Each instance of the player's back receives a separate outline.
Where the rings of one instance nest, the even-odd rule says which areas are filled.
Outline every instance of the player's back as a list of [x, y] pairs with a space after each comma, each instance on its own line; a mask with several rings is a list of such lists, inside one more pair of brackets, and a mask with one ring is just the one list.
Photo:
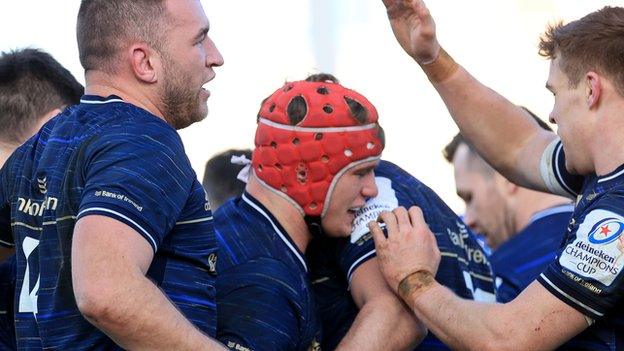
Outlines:
[[[206, 203], [205, 195], [185, 155], [179, 137], [173, 128], [160, 119], [114, 96], [106, 98], [85, 95], [80, 105], [72, 106], [46, 124], [38, 133], [15, 152], [2, 170], [2, 184], [0, 196], [0, 240], [15, 244], [17, 263], [15, 322], [18, 348], [83, 349], [105, 349], [116, 348], [111, 340], [84, 319], [77, 308], [73, 292], [71, 272], [71, 254], [73, 230], [77, 220], [86, 215], [96, 214], [110, 217], [129, 225], [147, 240], [154, 250], [155, 256], [147, 274], [196, 325], [207, 333], [214, 335], [216, 324], [214, 297], [214, 283], [216, 271], [207, 264], [209, 255], [216, 255], [216, 246], [209, 207]], [[191, 286], [191, 282], [205, 284], [209, 289]], [[195, 308], [184, 307], [190, 301], [195, 301]]]
[[218, 340], [233, 349], [274, 350], [307, 350], [311, 347], [318, 344], [320, 328], [317, 321], [313, 296], [308, 279], [307, 266], [303, 255], [278, 221], [262, 204], [248, 193], [244, 193], [242, 197], [225, 202], [215, 213], [215, 225], [220, 248], [220, 254], [217, 268], [219, 273], [217, 283], [218, 323]]

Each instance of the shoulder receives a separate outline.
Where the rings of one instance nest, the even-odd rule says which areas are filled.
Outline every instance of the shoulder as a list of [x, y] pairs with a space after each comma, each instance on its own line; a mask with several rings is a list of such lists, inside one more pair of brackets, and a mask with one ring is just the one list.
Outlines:
[[260, 256], [251, 258], [232, 267], [224, 271], [219, 270], [219, 274], [217, 284], [219, 288], [218, 294], [222, 296], [227, 296], [233, 291], [242, 289], [245, 290], [262, 291], [266, 293], [281, 295], [290, 300], [300, 300], [309, 293], [306, 283], [307, 277], [302, 274], [300, 270], [295, 269], [281, 260], [273, 257]]

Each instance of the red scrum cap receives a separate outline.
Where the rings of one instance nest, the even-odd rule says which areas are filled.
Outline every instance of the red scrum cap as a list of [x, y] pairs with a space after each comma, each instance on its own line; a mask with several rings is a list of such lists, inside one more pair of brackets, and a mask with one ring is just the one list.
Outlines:
[[363, 95], [332, 82], [320, 82], [299, 81], [287, 83], [263, 102], [258, 117], [258, 125], [255, 137], [255, 148], [252, 158], [252, 165], [255, 175], [269, 188], [289, 200], [308, 217], [323, 217], [333, 189], [340, 176], [352, 167], [365, 162], [379, 159], [384, 146], [383, 131], [378, 123], [378, 115], [374, 106]]

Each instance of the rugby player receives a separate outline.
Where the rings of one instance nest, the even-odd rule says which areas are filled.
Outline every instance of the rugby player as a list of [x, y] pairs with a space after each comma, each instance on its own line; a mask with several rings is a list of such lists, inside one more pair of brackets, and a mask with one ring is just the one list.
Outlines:
[[[4, 163], [11, 153], [20, 145], [39, 130], [41, 126], [67, 106], [77, 104], [84, 91], [82, 85], [78, 83], [71, 73], [46, 52], [36, 49], [27, 48], [3, 53], [0, 56], [0, 123], [3, 127], [0, 131], [0, 166]], [[4, 262], [4, 257], [13, 253], [13, 249], [6, 249], [0, 246], [0, 349], [15, 349], [15, 330], [13, 320], [13, 305], [15, 286], [15, 255], [11, 256]]]
[[384, 275], [418, 317], [446, 343], [455, 348], [486, 350], [517, 349], [554, 349], [593, 324], [614, 330], [611, 346], [615, 351], [624, 347], [624, 320], [622, 315], [623, 267], [621, 238], [624, 225], [623, 177], [624, 147], [619, 138], [624, 128], [624, 122], [619, 115], [624, 107], [624, 8], [606, 7], [565, 25], [559, 24], [549, 28], [540, 43], [540, 53], [551, 60], [547, 88], [555, 95], [555, 104], [549, 119], [559, 125], [557, 135], [540, 128], [526, 112], [483, 85], [451, 59], [437, 42], [434, 21], [422, 0], [403, 1], [385, 0], [391, 25], [400, 44], [420, 65], [442, 97], [463, 134], [487, 161], [507, 178], [521, 185], [575, 198], [576, 205], [566, 231], [566, 238], [555, 261], [513, 301], [505, 304], [482, 305], [461, 299], [433, 279], [440, 259], [433, 235], [426, 225], [418, 208], [400, 209], [380, 215], [389, 232], [387, 240], [376, 223], [370, 223]]
[[[485, 302], [495, 302], [494, 282], [488, 259], [471, 231], [461, 220], [432, 190], [408, 173], [390, 162], [382, 160], [375, 169], [375, 179], [379, 195], [368, 200], [355, 219], [351, 238], [314, 238], [307, 253], [310, 258], [312, 282], [316, 295], [323, 327], [323, 348], [332, 350], [342, 341], [341, 346], [351, 339], [360, 343], [360, 350], [396, 349], [391, 342], [400, 337], [400, 330], [389, 331], [383, 340], [377, 340], [371, 336], [359, 339], [347, 330], [366, 315], [366, 306], [359, 302], [360, 296], [377, 288], [367, 280], [373, 267], [375, 273], [379, 270], [373, 241], [366, 223], [375, 220], [382, 211], [390, 211], [400, 206], [406, 207], [417, 206], [421, 207], [442, 252], [442, 259], [436, 279], [463, 298]], [[449, 349], [430, 332], [418, 346], [417, 350], [445, 350]], [[385, 320], [377, 320], [377, 324], [368, 327], [383, 330], [388, 327]]]
[[[493, 252], [490, 258], [497, 285], [497, 302], [507, 302], [513, 300], [525, 287], [529, 285], [554, 258], [563, 238], [563, 232], [572, 213], [573, 207], [570, 199], [521, 187], [510, 182], [488, 165], [464, 139], [459, 132], [444, 149], [444, 156], [454, 167], [455, 184], [458, 196], [464, 200], [466, 207], [464, 221], [476, 232], [482, 233]], [[536, 119], [541, 126], [549, 128], [543, 121]]]
[[[227, 202], [215, 212], [215, 225], [221, 250], [218, 265], [219, 276], [217, 280], [218, 339], [233, 350], [307, 350], [320, 348], [320, 326], [304, 253], [311, 239], [322, 234], [345, 237], [349, 236], [356, 212], [364, 206], [367, 199], [377, 194], [374, 171], [384, 146], [383, 132], [378, 123], [376, 109], [364, 96], [320, 75], [309, 80], [286, 83], [261, 104], [249, 179], [245, 192], [241, 197]], [[388, 332], [400, 332], [407, 346], [424, 335], [424, 331], [386, 285], [376, 265], [376, 274], [369, 280], [375, 288], [372, 292], [386, 291], [393, 299], [383, 299], [383, 304], [370, 309], [373, 318], [363, 318], [364, 323], [355, 327], [356, 341], [366, 340], [367, 336], [379, 332], [370, 328], [369, 321], [377, 328], [377, 316], [385, 315], [385, 322], [394, 328]], [[356, 349], [357, 345], [350, 342], [345, 348]]]
[[214, 77], [214, 67], [223, 64], [222, 57], [208, 35], [209, 23], [198, 0], [129, 1], [83, 0], [78, 15], [77, 33], [80, 58], [86, 74], [86, 92], [79, 104], [68, 108], [43, 126], [41, 130], [13, 153], [0, 172], [0, 241], [16, 248], [17, 266], [15, 312], [17, 349], [162, 349], [211, 350], [223, 348], [209, 336], [216, 335], [215, 267], [210, 263], [216, 259], [217, 248], [211, 213], [204, 191], [190, 165], [176, 130], [203, 119], [207, 112], [206, 101], [210, 94], [202, 86]]
[[[322, 349], [349, 349], [368, 350], [413, 348], [420, 339], [405, 333], [387, 317], [404, 313], [403, 306], [395, 304], [396, 295], [388, 293], [386, 285], [377, 281], [380, 272], [375, 256], [374, 245], [366, 225], [369, 218], [375, 218], [382, 210], [395, 209], [400, 201], [403, 206], [418, 204], [430, 206], [429, 214], [439, 227], [440, 240], [449, 244], [448, 259], [443, 262], [445, 272], [440, 274], [445, 284], [467, 298], [474, 298], [473, 289], [478, 291], [476, 295], [484, 301], [494, 301], [494, 285], [487, 258], [463, 223], [430, 189], [394, 164], [382, 160], [375, 170], [378, 195], [368, 200], [366, 205], [358, 211], [352, 230], [351, 239], [322, 236], [315, 237], [310, 244], [306, 253], [310, 267], [310, 275], [318, 306], [323, 332]], [[447, 349], [430, 334], [427, 339], [420, 343], [419, 349]], [[338, 83], [336, 77], [325, 75], [323, 79]]]

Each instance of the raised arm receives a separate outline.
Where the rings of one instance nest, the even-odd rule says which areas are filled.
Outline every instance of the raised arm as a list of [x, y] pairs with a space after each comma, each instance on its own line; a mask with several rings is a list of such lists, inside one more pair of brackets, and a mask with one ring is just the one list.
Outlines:
[[383, 349], [400, 350], [412, 350], [426, 335], [427, 331], [424, 327], [414, 316], [396, 294], [392, 292], [384, 280], [376, 258], [372, 258], [358, 267], [353, 274], [350, 289], [354, 301], [360, 310], [350, 329], [337, 348], [337, 350], [379, 350]]
[[420, 0], [384, 0], [391, 26], [397, 40], [404, 50], [418, 63], [442, 98], [465, 138], [471, 142], [485, 159], [504, 176], [517, 184], [539, 190], [548, 190], [540, 174], [540, 162], [545, 149], [556, 137], [554, 133], [543, 130], [537, 124], [525, 111], [478, 81], [448, 55], [437, 41], [435, 23], [424, 2]]
[[130, 227], [116, 220], [106, 217], [94, 215], [80, 218], [75, 227], [72, 245], [72, 280], [77, 306], [86, 319], [104, 332], [122, 347], [127, 349], [174, 350], [226, 350], [222, 346], [199, 331], [182, 315], [159, 289], [145, 276], [153, 257], [153, 250], [147, 241]]

